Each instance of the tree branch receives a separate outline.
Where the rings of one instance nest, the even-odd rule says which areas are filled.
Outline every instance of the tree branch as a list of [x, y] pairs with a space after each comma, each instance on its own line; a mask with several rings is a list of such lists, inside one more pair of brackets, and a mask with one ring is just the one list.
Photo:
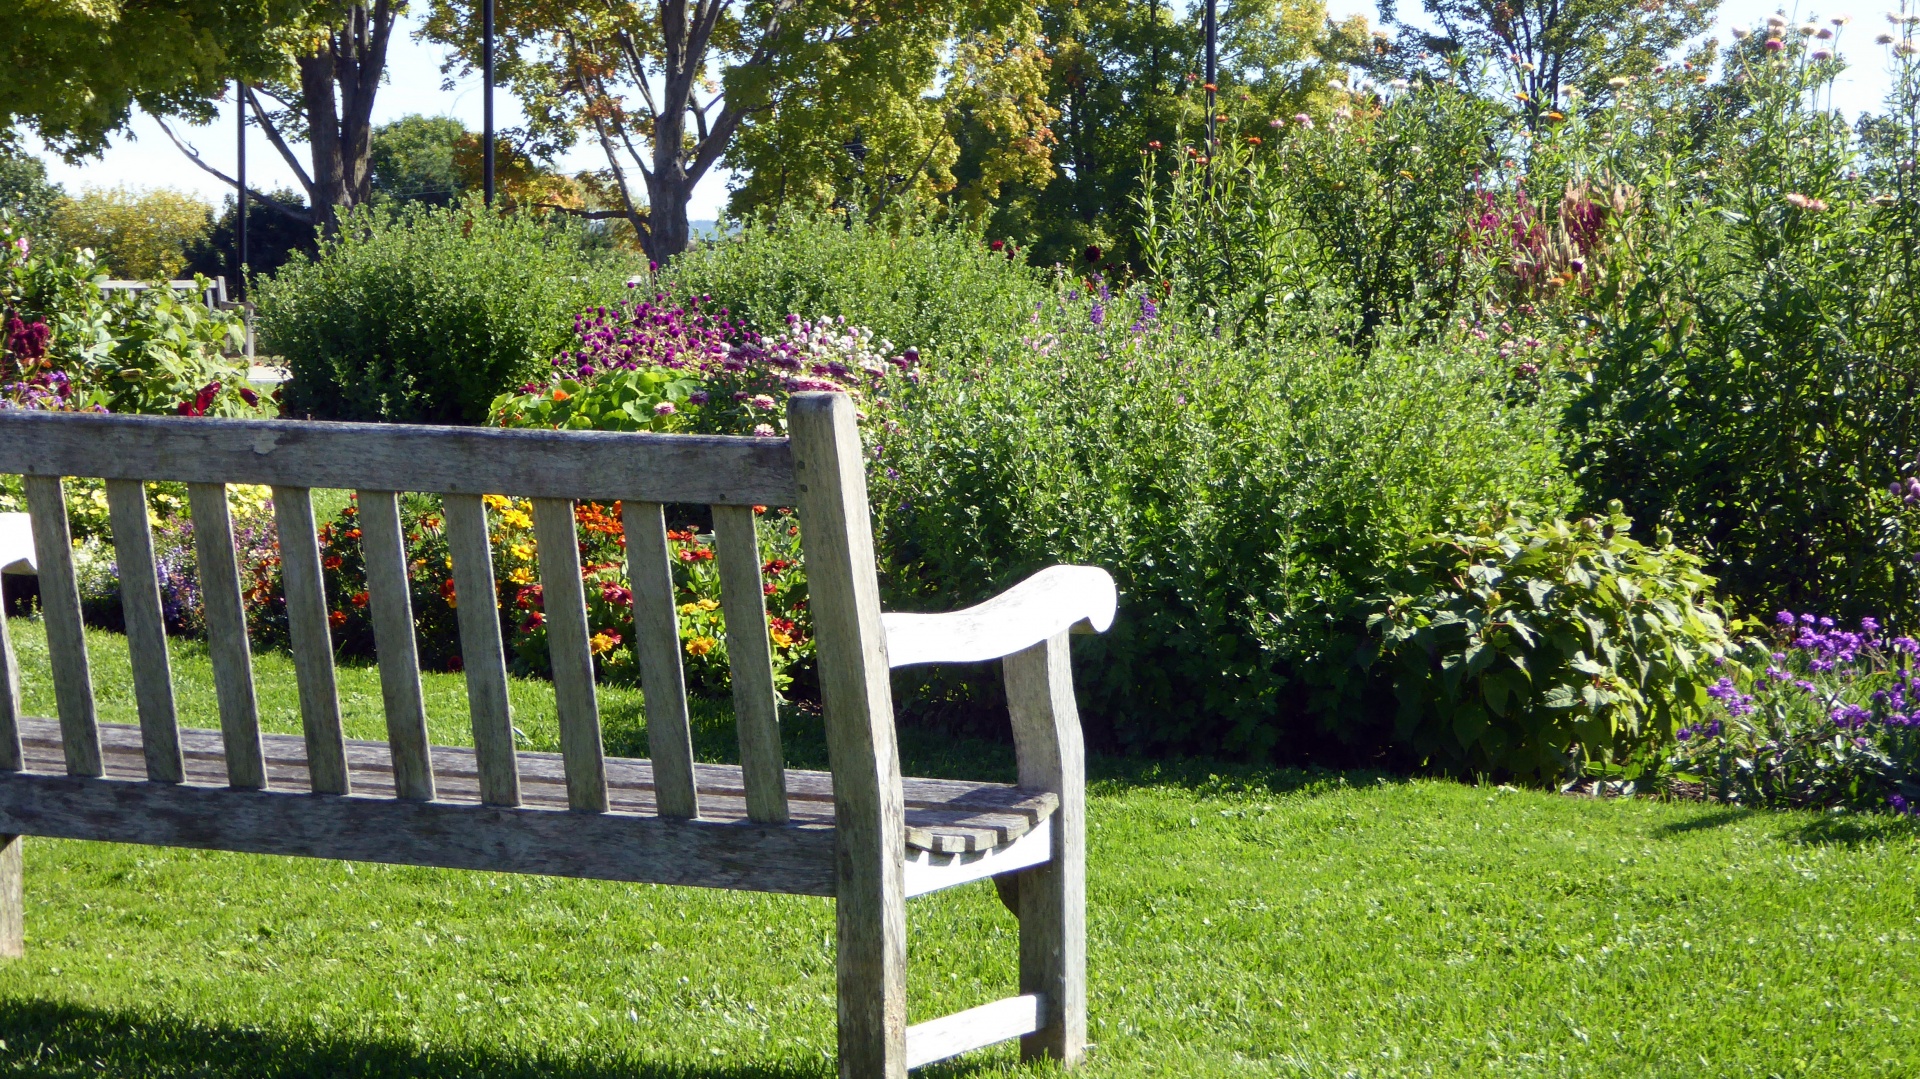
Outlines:
[[[224, 183], [238, 190], [238, 181], [205, 161], [198, 152], [183, 142], [162, 117], [149, 113], [178, 149], [192, 162]], [[269, 197], [252, 188], [248, 188], [249, 198], [269, 206], [281, 214], [304, 224], [311, 224], [310, 214], [290, 209], [278, 200]]]
[[314, 202], [314, 184], [307, 172], [295, 156], [279, 130], [270, 120], [260, 105], [252, 87], [242, 84], [247, 103], [251, 108], [259, 125], [298, 179], [307, 193], [310, 203]]

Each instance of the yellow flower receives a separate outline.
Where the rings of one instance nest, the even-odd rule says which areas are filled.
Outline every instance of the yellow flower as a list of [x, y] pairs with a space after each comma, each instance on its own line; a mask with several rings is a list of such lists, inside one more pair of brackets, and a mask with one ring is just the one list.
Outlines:
[[680, 606], [678, 609], [680, 614], [687, 615], [692, 615], [698, 613], [700, 609], [697, 604], [690, 602]]
[[534, 546], [531, 544], [515, 544], [509, 548], [510, 553], [516, 558], [524, 561], [533, 559], [534, 555]]
[[506, 511], [511, 505], [510, 500], [503, 495], [483, 495], [483, 503], [489, 508], [497, 512]]
[[594, 635], [590, 639], [590, 652], [596, 655], [603, 654], [612, 650], [618, 643], [618, 639], [603, 631]]
[[532, 527], [532, 521], [530, 515], [518, 509], [509, 509], [501, 513], [501, 520], [504, 525], [512, 528], [524, 530]]
[[702, 599], [698, 601], [698, 608], [703, 611], [712, 611], [718, 608], [719, 604], [715, 600], [709, 599]]
[[790, 635], [777, 629], [770, 632], [770, 638], [775, 645], [784, 648], [792, 646], [794, 642]]
[[718, 642], [715, 638], [702, 636], [687, 641], [686, 649], [689, 654], [697, 657], [709, 654], [716, 646]]
[[525, 567], [517, 567], [509, 575], [509, 581], [515, 584], [525, 585], [533, 583], [535, 577], [530, 570]]

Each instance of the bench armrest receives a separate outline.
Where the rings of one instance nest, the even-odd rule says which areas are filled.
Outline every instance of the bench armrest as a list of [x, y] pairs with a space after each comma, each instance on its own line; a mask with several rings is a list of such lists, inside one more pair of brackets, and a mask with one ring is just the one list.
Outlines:
[[944, 614], [883, 613], [890, 667], [935, 663], [988, 661], [1012, 655], [1065, 631], [1081, 633], [1103, 632], [1111, 625], [1117, 606], [1117, 592], [1109, 574], [1098, 567], [1061, 565], [1044, 569], [992, 599], [973, 607]]

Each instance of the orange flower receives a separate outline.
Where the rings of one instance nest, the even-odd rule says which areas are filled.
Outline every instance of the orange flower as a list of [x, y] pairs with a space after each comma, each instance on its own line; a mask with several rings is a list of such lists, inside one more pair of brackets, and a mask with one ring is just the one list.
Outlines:
[[450, 607], [457, 607], [456, 587], [454, 580], [450, 579], [442, 583], [439, 592]]
[[343, 561], [340, 556], [328, 556], [323, 561], [323, 568], [330, 570], [336, 570], [341, 568]]
[[689, 654], [698, 657], [711, 653], [718, 643], [715, 638], [702, 636], [689, 640], [686, 645], [686, 649]]
[[347, 620], [347, 615], [342, 611], [335, 610], [329, 613], [329, 621], [332, 626], [337, 628], [344, 625]]
[[552, 399], [557, 402], [563, 402], [569, 399], [571, 395], [567, 394], [563, 389], [555, 388], [552, 394]]
[[367, 605], [369, 597], [367, 592], [363, 591], [351, 595], [350, 600], [351, 604], [357, 608], [363, 608]]

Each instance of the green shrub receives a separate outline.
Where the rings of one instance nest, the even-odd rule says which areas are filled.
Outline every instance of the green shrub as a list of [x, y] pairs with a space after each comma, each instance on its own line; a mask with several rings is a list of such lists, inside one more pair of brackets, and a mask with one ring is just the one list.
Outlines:
[[1434, 531], [1458, 505], [1491, 498], [1524, 498], [1558, 506], [1570, 492], [1558, 462], [1552, 404], [1517, 391], [1502, 360], [1470, 339], [1439, 347], [1414, 347], [1386, 337], [1366, 359], [1329, 340], [1241, 346], [1165, 323], [1141, 296], [1096, 292], [1050, 304], [1024, 338], [1004, 342], [990, 361], [932, 372], [875, 430], [874, 482], [890, 607], [937, 610], [984, 598], [1051, 562], [1094, 563], [1114, 573], [1122, 594], [1120, 616], [1110, 633], [1076, 644], [1083, 712], [1096, 739], [1128, 749], [1303, 758], [1318, 747], [1352, 755], [1378, 750], [1382, 734], [1352, 712], [1351, 660], [1360, 635], [1344, 621], [1355, 594], [1368, 590], [1379, 569]]
[[857, 223], [848, 229], [845, 219], [793, 210], [770, 222], [749, 222], [724, 239], [697, 245], [673, 261], [659, 276], [681, 296], [710, 295], [707, 308], [723, 307], [761, 333], [777, 332], [789, 314], [838, 317], [869, 328], [879, 337], [919, 348], [933, 359], [979, 356], [1050, 294], [1040, 274], [989, 245], [974, 228], [959, 224], [943, 225], [915, 216], [877, 225]]
[[1910, 164], [1920, 145], [1920, 66], [1900, 57], [1890, 119], [1866, 155], [1843, 117], [1820, 107], [1839, 65], [1812, 59], [1797, 38], [1772, 54], [1752, 40], [1728, 56], [1737, 84], [1702, 88], [1689, 77], [1651, 81], [1593, 122], [1604, 129], [1564, 154], [1635, 187], [1645, 205], [1632, 222], [1616, 223], [1631, 242], [1614, 244], [1613, 273], [1588, 303], [1596, 330], [1569, 423], [1580, 439], [1576, 465], [1592, 498], [1619, 497], [1644, 527], [1667, 526], [1688, 545], [1708, 552], [1725, 589], [1758, 607], [1815, 607], [1849, 617], [1881, 615], [1911, 626], [1920, 540], [1892, 484], [1912, 475], [1920, 431], [1920, 186]]
[[1701, 719], [1711, 703], [1709, 689], [1738, 648], [1728, 637], [1729, 624], [1697, 557], [1672, 546], [1667, 536], [1654, 548], [1630, 538], [1631, 524], [1615, 501], [1604, 519], [1557, 520], [1537, 525], [1508, 507], [1464, 530], [1431, 537], [1393, 580], [1394, 591], [1371, 599], [1368, 625], [1399, 704], [1394, 736], [1424, 760], [1458, 773], [1492, 773], [1545, 781], [1593, 767], [1628, 766], [1641, 775], [1657, 765], [1678, 729]]
[[273, 276], [255, 283], [264, 349], [284, 358], [292, 374], [284, 406], [288, 414], [326, 419], [448, 423], [484, 423], [494, 397], [529, 380], [545, 380], [551, 357], [567, 343], [576, 312], [623, 295], [621, 266], [581, 258], [577, 227], [491, 212], [471, 198], [449, 209], [422, 206], [357, 208], [312, 259], [297, 254]]

